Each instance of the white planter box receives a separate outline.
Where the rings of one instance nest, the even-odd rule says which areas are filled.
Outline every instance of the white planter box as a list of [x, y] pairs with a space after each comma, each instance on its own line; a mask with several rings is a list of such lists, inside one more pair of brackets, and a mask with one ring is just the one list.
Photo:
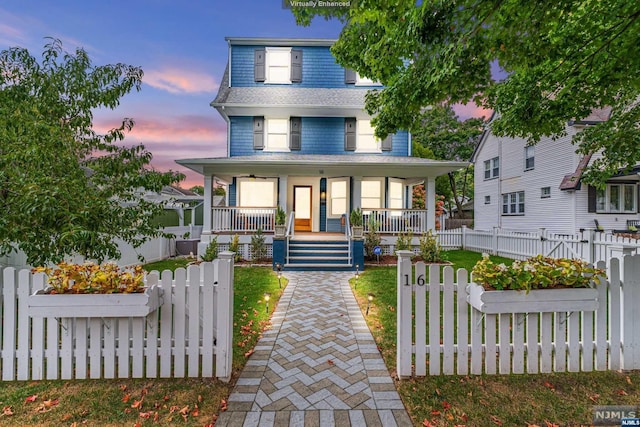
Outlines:
[[472, 283], [467, 286], [469, 294], [467, 298], [468, 303], [476, 309], [487, 314], [510, 313], [553, 312], [594, 311], [598, 308], [598, 290], [590, 288], [558, 289], [543, 289], [531, 290], [528, 294], [524, 291], [506, 290], [487, 291], [482, 286]]
[[29, 316], [34, 317], [56, 317], [60, 318], [81, 317], [145, 317], [162, 305], [162, 289], [155, 285], [146, 289], [144, 293], [122, 294], [46, 294], [41, 290], [28, 297], [27, 303]]

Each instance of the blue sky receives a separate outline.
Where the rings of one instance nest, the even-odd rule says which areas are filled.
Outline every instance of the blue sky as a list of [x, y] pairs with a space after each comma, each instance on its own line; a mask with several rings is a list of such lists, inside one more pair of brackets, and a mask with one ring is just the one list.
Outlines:
[[130, 1], [3, 0], [0, 4], [0, 50], [17, 46], [26, 48], [35, 56], [40, 57], [47, 36], [62, 39], [64, 49], [71, 51], [80, 46], [86, 50], [94, 64], [99, 65], [121, 62], [142, 67], [145, 73], [142, 91], [128, 94], [116, 110], [96, 112], [93, 124], [98, 131], [118, 126], [124, 117], [133, 117], [137, 124], [125, 141], [129, 143], [142, 143], [154, 154], [153, 165], [157, 168], [179, 170], [187, 174], [187, 180], [180, 185], [188, 187], [202, 183], [202, 177], [181, 168], [174, 160], [180, 158], [225, 156], [226, 124], [209, 104], [214, 98], [227, 61], [226, 36], [245, 37], [282, 37], [337, 38], [342, 27], [338, 21], [315, 20], [310, 27], [298, 27], [291, 12], [282, 8], [281, 0], [178, 1], [174, 0]]

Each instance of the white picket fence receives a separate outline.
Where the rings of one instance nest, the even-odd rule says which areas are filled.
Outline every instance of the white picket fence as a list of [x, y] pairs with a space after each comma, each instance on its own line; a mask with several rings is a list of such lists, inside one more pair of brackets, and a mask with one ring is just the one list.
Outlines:
[[33, 274], [28, 270], [17, 271], [11, 267], [3, 269], [0, 281], [0, 340], [0, 364], [3, 381], [21, 380], [107, 378], [149, 378], [216, 377], [226, 381], [230, 379], [232, 362], [233, 294], [233, 252], [224, 252], [213, 262], [177, 269], [174, 276], [171, 271], [151, 272], [145, 279], [147, 286], [159, 286], [162, 291], [162, 302], [159, 308], [145, 317], [31, 317], [27, 303], [28, 297], [46, 286], [44, 273]]
[[[626, 256], [622, 263], [616, 258], [610, 259], [609, 278], [607, 282], [597, 286], [599, 303], [597, 311], [493, 314], [483, 313], [470, 306], [467, 301], [468, 273], [460, 268], [455, 279], [452, 267], [444, 267], [442, 282], [440, 276], [440, 266], [416, 263], [413, 271], [409, 251], [399, 251], [397, 277], [397, 373], [402, 378], [427, 375], [427, 368], [430, 375], [446, 375], [569, 372], [603, 370], [640, 369], [640, 329], [637, 317], [637, 309], [640, 305], [640, 255]], [[597, 267], [605, 269], [605, 263], [601, 261]]]
[[542, 228], [537, 232], [522, 232], [497, 228], [490, 231], [474, 230], [463, 227], [459, 229], [438, 231], [437, 235], [440, 245], [445, 249], [463, 249], [522, 260], [540, 254], [557, 257], [578, 258], [593, 263], [597, 260], [602, 260], [606, 262], [613, 256], [619, 257], [624, 255], [637, 253], [640, 246], [640, 239], [625, 237], [588, 230], [575, 234], [563, 234], [551, 233]]

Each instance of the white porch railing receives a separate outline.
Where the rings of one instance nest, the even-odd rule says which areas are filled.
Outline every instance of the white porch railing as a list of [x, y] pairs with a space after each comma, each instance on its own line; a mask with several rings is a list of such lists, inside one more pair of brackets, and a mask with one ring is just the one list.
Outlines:
[[254, 232], [260, 229], [264, 232], [273, 232], [276, 207], [214, 207], [212, 210], [212, 217], [211, 232]]
[[365, 233], [369, 228], [369, 222], [372, 217], [378, 225], [378, 232], [382, 234], [388, 234], [401, 233], [406, 231], [410, 231], [417, 234], [420, 234], [427, 231], [427, 210], [411, 209], [381, 209], [369, 210], [363, 209], [363, 223]]

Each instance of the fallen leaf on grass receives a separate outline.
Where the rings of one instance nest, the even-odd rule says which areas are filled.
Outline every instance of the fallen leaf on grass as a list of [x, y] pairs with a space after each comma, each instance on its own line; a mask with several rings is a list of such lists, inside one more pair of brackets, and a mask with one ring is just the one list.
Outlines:
[[545, 426], [548, 427], [560, 427], [559, 424], [549, 422], [545, 420]]
[[130, 395], [129, 393], [128, 393], [123, 396], [122, 401], [124, 403], [128, 403], [128, 400], [129, 402], [131, 396]]
[[244, 353], [244, 356], [247, 357], [251, 356], [254, 352], [254, 350], [252, 349]]
[[600, 396], [600, 394], [592, 394], [594, 395], [590, 395], [589, 398], [591, 401], [595, 403]]
[[199, 409], [197, 405], [196, 404], [194, 408], [191, 412], [191, 416], [196, 417], [200, 416], [199, 415]]
[[502, 426], [503, 424], [503, 422], [497, 417], [493, 415], [490, 418], [493, 423], [499, 426]]
[[152, 413], [152, 411], [148, 411], [150, 412], [140, 412], [139, 415], [141, 418], [148, 419], [151, 417]]
[[11, 406], [5, 406], [3, 407], [2, 416], [10, 416], [14, 415], [14, 413]]
[[72, 414], [65, 414], [64, 416], [63, 414], [62, 421], [66, 421], [70, 420], [73, 416]]
[[434, 426], [429, 420], [425, 419], [424, 418], [422, 425], [425, 427], [434, 427]]
[[548, 388], [553, 391], [555, 391], [555, 389], [554, 385], [547, 381], [545, 381], [544, 384], [544, 386]]
[[159, 413], [156, 411], [153, 419], [155, 423], [156, 422], [159, 420]]
[[440, 416], [441, 414], [442, 413], [438, 410], [432, 410], [431, 413], [432, 416]]
[[629, 376], [626, 376], [626, 381], [628, 384], [632, 384], [632, 382]]
[[227, 410], [227, 401], [225, 399], [221, 399], [220, 412], [223, 412]]
[[202, 401], [203, 400], [201, 395], [198, 395], [197, 399], [200, 404]]
[[617, 394], [621, 396], [627, 396], [628, 394], [625, 390], [621, 389], [616, 392], [616, 394]]
[[33, 402], [37, 400], [38, 395], [36, 394], [37, 395], [32, 395], [28, 397], [25, 399], [25, 403], [28, 403]]
[[144, 398], [139, 399], [141, 400], [134, 400], [134, 402], [131, 406], [131, 408], [141, 410]]
[[127, 385], [123, 385], [125, 384], [121, 385], [118, 387], [122, 390], [120, 391], [126, 391], [127, 389]]
[[451, 403], [450, 405], [447, 401], [443, 401], [442, 404], [445, 411], [451, 408]]

